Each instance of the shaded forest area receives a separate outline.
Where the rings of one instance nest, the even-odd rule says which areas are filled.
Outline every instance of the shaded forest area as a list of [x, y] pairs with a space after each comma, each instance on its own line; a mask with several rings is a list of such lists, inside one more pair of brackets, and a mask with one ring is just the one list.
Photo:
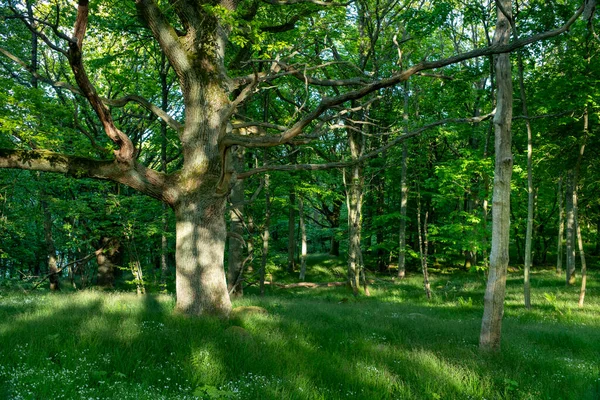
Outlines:
[[306, 282], [308, 254], [327, 254], [347, 261], [347, 267], [333, 279], [349, 286], [349, 296], [367, 296], [372, 283], [393, 277], [395, 283], [412, 274], [422, 274], [425, 297], [432, 298], [429, 272], [471, 271], [474, 277], [489, 276], [482, 335], [481, 348], [499, 349], [507, 267], [524, 272], [524, 306], [531, 307], [530, 272], [551, 267], [570, 285], [581, 285], [580, 306], [584, 304], [586, 268], [597, 269], [600, 255], [599, 120], [598, 108], [599, 46], [595, 1], [492, 2], [363, 0], [347, 3], [311, 0], [212, 2], [139, 0], [127, 2], [56, 2], [0, 1], [0, 244], [0, 286], [53, 289], [115, 288], [145, 293], [176, 293], [175, 309], [186, 315], [230, 315], [231, 301], [246, 289], [263, 294], [269, 285]]

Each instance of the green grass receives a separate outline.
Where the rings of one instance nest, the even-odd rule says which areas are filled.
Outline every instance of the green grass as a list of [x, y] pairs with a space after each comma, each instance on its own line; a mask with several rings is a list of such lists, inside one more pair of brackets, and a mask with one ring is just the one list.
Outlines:
[[[418, 273], [399, 283], [380, 276], [369, 298], [353, 299], [345, 288], [289, 289], [269, 288], [265, 299], [249, 293], [234, 306], [262, 306], [269, 314], [246, 313], [226, 321], [210, 318], [190, 319], [171, 313], [175, 301], [169, 296], [143, 296], [121, 293], [84, 292], [56, 294], [38, 292], [28, 295], [0, 288], [0, 399], [289, 399], [600, 399], [600, 273], [591, 274], [585, 309], [577, 309], [578, 288], [568, 288], [550, 271], [536, 271], [532, 277], [534, 308], [529, 312], [522, 307], [521, 277], [516, 273], [509, 276], [501, 354], [481, 354], [477, 348], [485, 283], [481, 274], [433, 274], [434, 299], [426, 301]], [[344, 264], [324, 257], [311, 260], [308, 275], [318, 282], [340, 279], [328, 272]]]

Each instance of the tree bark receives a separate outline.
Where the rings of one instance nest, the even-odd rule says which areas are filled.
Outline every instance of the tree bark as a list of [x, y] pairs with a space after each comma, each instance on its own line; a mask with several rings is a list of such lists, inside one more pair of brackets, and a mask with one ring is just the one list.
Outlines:
[[567, 286], [574, 284], [576, 279], [575, 268], [576, 257], [575, 238], [575, 220], [574, 209], [575, 185], [572, 170], [568, 176], [566, 195], [566, 272], [565, 281]]
[[289, 273], [293, 273], [296, 266], [295, 254], [296, 252], [296, 238], [295, 234], [296, 224], [296, 194], [293, 185], [289, 193], [289, 199], [288, 222], [288, 263], [287, 268]]
[[[407, 161], [408, 157], [407, 150], [407, 144], [405, 140], [402, 145], [401, 173], [400, 182], [401, 197], [400, 200], [400, 214], [399, 237], [398, 277], [399, 279], [403, 279], [405, 277], [406, 269], [406, 230], [407, 208], [408, 195], [407, 174]], [[404, 102], [403, 117], [405, 125], [405, 134], [408, 133], [408, 107], [409, 101], [408, 82], [406, 82], [404, 86]]]
[[557, 251], [556, 274], [561, 276], [562, 272], [564, 235], [565, 221], [564, 199], [563, 186], [563, 176], [559, 177], [557, 194], [558, 198], [558, 230]]
[[[168, 216], [169, 210], [166, 203], [162, 202], [162, 226], [163, 230], [161, 234], [160, 278], [160, 283], [162, 290], [166, 292], [166, 284], [168, 273], [168, 243], [167, 234], [169, 226], [168, 221]], [[168, 66], [165, 54], [161, 52], [161, 68], [159, 73], [161, 84], [161, 108], [164, 112], [168, 112], [168, 98], [169, 90], [167, 78], [168, 72]], [[167, 172], [167, 122], [161, 119], [161, 170], [165, 175]]]
[[525, 92], [523, 59], [521, 51], [518, 51], [518, 60], [519, 82], [520, 94], [522, 105], [522, 110], [525, 120], [527, 135], [527, 169], [528, 201], [525, 245], [524, 266], [524, 302], [527, 309], [531, 309], [530, 282], [530, 271], [532, 264], [532, 242], [534, 211], [534, 193], [532, 171], [532, 134], [531, 123], [529, 119], [527, 104], [527, 97]]
[[[492, 246], [490, 256], [490, 267], [484, 300], [484, 311], [480, 339], [480, 349], [487, 351], [498, 351], [500, 347], [502, 318], [503, 317], [507, 270], [509, 258], [510, 212], [510, 185], [513, 161], [511, 150], [511, 125], [513, 109], [511, 67], [509, 53], [499, 54], [495, 59], [495, 68], [497, 80], [497, 110], [494, 117], [495, 137], [495, 166], [492, 217]], [[502, 10], [512, 16], [512, 2], [508, 0], [499, 0], [497, 8], [497, 22], [494, 37], [494, 44], [505, 44], [509, 42], [510, 36], [510, 25], [509, 20]]]
[[[243, 222], [244, 208], [244, 180], [237, 180], [234, 184], [231, 190], [230, 198], [231, 204], [229, 212], [230, 216], [230, 232], [233, 234], [228, 238], [229, 246], [227, 275], [228, 291], [233, 297], [238, 297], [243, 295], [242, 275], [243, 275], [244, 244], [242, 239], [244, 232]], [[244, 153], [242, 147], [232, 151], [233, 165], [235, 170], [240, 172], [243, 168], [243, 163]]]
[[98, 247], [95, 253], [98, 266], [97, 275], [97, 284], [102, 287], [112, 288], [114, 286], [115, 274], [115, 268], [119, 266], [122, 262], [122, 253], [120, 240], [114, 237], [104, 237], [99, 240]]
[[579, 221], [578, 214], [578, 205], [577, 192], [575, 192], [573, 199], [574, 216], [576, 228], [576, 233], [581, 263], [581, 275], [582, 279], [578, 304], [579, 307], [583, 307], [586, 290], [587, 276], [587, 267], [584, 248]]
[[425, 217], [424, 223], [425, 224], [421, 225], [421, 203], [420, 190], [419, 190], [417, 202], [417, 213], [418, 235], [419, 249], [421, 262], [421, 266], [423, 275], [424, 288], [427, 299], [431, 299], [431, 292], [429, 279], [428, 274], [428, 267], [427, 263], [428, 249], [427, 228], [428, 212], [426, 212]]
[[[362, 163], [358, 163], [344, 173], [344, 182], [346, 189], [348, 216], [348, 238], [349, 242], [348, 249], [348, 280], [350, 288], [355, 296], [360, 292], [360, 279], [364, 269], [361, 245], [362, 221], [362, 210], [364, 191], [364, 176]], [[362, 154], [364, 150], [364, 137], [361, 131], [357, 131], [352, 129], [347, 129], [350, 150], [352, 159], [358, 159]]]
[[51, 291], [60, 291], [60, 278], [59, 280], [56, 252], [52, 231], [52, 218], [46, 200], [42, 199], [41, 203], [44, 221], [44, 229], [48, 268], [49, 278], [49, 286]]
[[331, 215], [327, 216], [331, 225], [332, 231], [331, 241], [329, 254], [336, 257], [340, 255], [340, 242], [337, 236], [336, 230], [339, 228], [340, 224], [341, 207], [344, 202], [340, 199], [333, 199], [332, 210]]
[[298, 198], [299, 210], [299, 218], [301, 237], [301, 254], [300, 258], [301, 264], [300, 269], [300, 273], [299, 277], [300, 281], [305, 281], [306, 268], [307, 246], [307, 238], [305, 222], [304, 213], [304, 202], [301, 196]]
[[226, 230], [224, 217], [225, 197], [213, 196], [213, 190], [199, 190], [196, 194], [185, 199], [175, 206], [176, 226], [176, 282], [177, 300], [176, 309], [187, 315], [200, 315], [209, 314], [227, 316], [231, 310], [231, 304], [227, 288], [223, 264]]
[[263, 244], [261, 265], [259, 273], [260, 295], [264, 297], [265, 291], [265, 283], [266, 267], [268, 258], [270, 234], [271, 203], [270, 194], [270, 177], [267, 173], [264, 178], [265, 206], [265, 216], [262, 237]]

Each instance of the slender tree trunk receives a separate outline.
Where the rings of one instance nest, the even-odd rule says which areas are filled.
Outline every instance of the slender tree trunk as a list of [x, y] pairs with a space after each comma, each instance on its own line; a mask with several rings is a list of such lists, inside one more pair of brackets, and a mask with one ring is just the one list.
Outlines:
[[558, 227], [557, 256], [556, 269], [557, 276], [558, 275], [562, 274], [563, 251], [565, 220], [564, 200], [563, 185], [563, 179], [561, 175], [558, 182], [558, 207], [559, 209], [558, 216], [559, 214]]
[[[362, 221], [362, 211], [364, 192], [364, 176], [362, 163], [359, 162], [348, 169], [348, 172], [344, 172], [344, 184], [346, 189], [348, 216], [348, 233], [349, 237], [348, 254], [348, 281], [354, 295], [358, 295], [360, 288], [360, 278], [364, 271], [363, 257], [361, 247]], [[355, 160], [359, 159], [363, 154], [365, 145], [365, 138], [361, 130], [347, 129], [350, 150], [352, 159]]]
[[598, 217], [596, 221], [596, 235], [595, 254], [596, 256], [600, 256], [600, 217]]
[[260, 294], [262, 296], [264, 296], [265, 290], [265, 282], [266, 268], [268, 257], [269, 248], [270, 230], [270, 224], [271, 210], [270, 201], [271, 203], [270, 194], [270, 177], [268, 174], [264, 176], [265, 208], [265, 215], [263, 231], [262, 235], [263, 247], [261, 265], [259, 274]]
[[[407, 208], [408, 193], [407, 176], [407, 144], [405, 140], [402, 144], [401, 172], [400, 183], [401, 194], [400, 205], [400, 215], [399, 238], [398, 276], [401, 280], [405, 277], [406, 265], [406, 230]], [[409, 101], [408, 82], [406, 82], [404, 86], [404, 100], [403, 117], [405, 125], [405, 135], [408, 131], [408, 105]]]
[[301, 262], [300, 273], [299, 277], [300, 281], [305, 281], [306, 268], [307, 246], [307, 238], [305, 222], [304, 213], [304, 202], [301, 196], [298, 198], [299, 210], [299, 219], [301, 235]]
[[575, 191], [573, 198], [574, 217], [575, 221], [576, 229], [576, 233], [581, 263], [581, 275], [582, 277], [580, 293], [578, 306], [583, 308], [586, 289], [587, 277], [587, 267], [584, 248], [579, 221], [578, 214], [578, 206], [577, 191]]
[[[243, 258], [244, 244], [243, 239], [244, 229], [243, 225], [244, 205], [244, 180], [237, 180], [232, 187], [230, 197], [231, 204], [229, 212], [230, 214], [230, 228], [228, 262], [227, 278], [229, 294], [235, 297], [243, 296], [243, 287], [242, 283], [243, 273]], [[232, 152], [233, 164], [235, 170], [240, 171], [243, 169], [243, 149], [239, 148]]]
[[421, 204], [420, 189], [417, 200], [417, 215], [418, 235], [419, 249], [420, 255], [421, 265], [424, 281], [424, 288], [427, 299], [431, 299], [431, 293], [430, 284], [428, 276], [427, 255], [428, 250], [427, 227], [428, 211], [425, 215], [425, 220], [423, 226], [423, 230], [421, 223]]
[[[166, 282], [168, 274], [168, 243], [167, 234], [169, 226], [168, 221], [168, 216], [169, 210], [166, 203], [163, 202], [162, 207], [162, 224], [163, 230], [161, 234], [161, 246], [160, 267], [161, 273], [160, 282], [162, 290], [166, 292]], [[161, 109], [166, 112], [168, 111], [168, 95], [169, 89], [167, 79], [168, 69], [168, 65], [165, 54], [161, 52], [161, 67], [160, 71], [161, 91]], [[167, 172], [167, 123], [161, 119], [161, 171], [166, 174]]]
[[296, 266], [295, 256], [296, 246], [296, 238], [295, 234], [296, 224], [296, 193], [293, 185], [289, 193], [289, 200], [288, 223], [288, 267], [287, 265], [288, 272], [293, 273]]
[[[509, 54], [500, 54], [495, 59], [495, 66], [497, 81], [497, 110], [494, 117], [495, 137], [495, 163], [494, 186], [492, 216], [493, 221], [492, 246], [490, 257], [490, 267], [484, 300], [484, 310], [480, 340], [480, 349], [488, 351], [498, 351], [500, 347], [501, 331], [506, 283], [506, 277], [509, 257], [510, 213], [510, 185], [513, 161], [511, 150], [511, 125], [513, 109], [511, 67]], [[510, 36], [510, 25], [507, 17], [497, 6], [497, 23], [494, 38], [494, 44], [505, 44], [509, 42]], [[512, 16], [512, 2], [508, 0], [498, 0], [502, 7], [508, 14]]]
[[329, 254], [336, 257], [340, 255], [340, 242], [337, 237], [337, 232], [335, 231], [339, 228], [340, 222], [341, 208], [343, 201], [340, 199], [336, 199], [333, 201], [332, 212], [329, 218], [331, 224], [332, 230], [332, 234], [331, 241], [330, 250]]
[[52, 218], [46, 201], [44, 198], [41, 203], [44, 220], [44, 228], [45, 238], [47, 257], [48, 273], [51, 274], [49, 278], [50, 291], [60, 291], [60, 278], [59, 280], [56, 252], [52, 232]]
[[531, 309], [530, 284], [530, 271], [532, 264], [532, 243], [534, 203], [534, 195], [532, 171], [532, 132], [531, 125], [528, 114], [527, 101], [524, 82], [524, 72], [522, 51], [518, 51], [517, 55], [518, 59], [519, 83], [523, 114], [525, 118], [527, 137], [527, 170], [528, 192], [528, 200], [525, 247], [524, 264], [524, 302], [527, 309]]
[[575, 272], [576, 253], [575, 244], [575, 227], [574, 204], [575, 191], [573, 174], [571, 171], [568, 178], [566, 197], [566, 278], [566, 285], [573, 285], [576, 279]]

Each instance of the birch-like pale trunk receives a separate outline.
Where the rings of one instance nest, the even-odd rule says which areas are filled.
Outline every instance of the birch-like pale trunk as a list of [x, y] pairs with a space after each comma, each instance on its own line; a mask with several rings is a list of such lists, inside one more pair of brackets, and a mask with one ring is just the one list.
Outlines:
[[[511, 126], [513, 106], [512, 74], [509, 53], [504, 53], [495, 57], [495, 65], [497, 88], [497, 109], [494, 117], [495, 139], [495, 165], [492, 216], [492, 243], [490, 257], [490, 267], [484, 300], [484, 311], [480, 339], [480, 349], [487, 351], [499, 351], [501, 340], [501, 330], [504, 307], [507, 269], [509, 260], [510, 210], [510, 185], [513, 161], [511, 149]], [[512, 16], [512, 2], [508, 0], [500, 0], [496, 3], [501, 5], [502, 9], [497, 6], [497, 22], [494, 37], [494, 44], [505, 44], [509, 42], [510, 36], [510, 24], [505, 12]]]

